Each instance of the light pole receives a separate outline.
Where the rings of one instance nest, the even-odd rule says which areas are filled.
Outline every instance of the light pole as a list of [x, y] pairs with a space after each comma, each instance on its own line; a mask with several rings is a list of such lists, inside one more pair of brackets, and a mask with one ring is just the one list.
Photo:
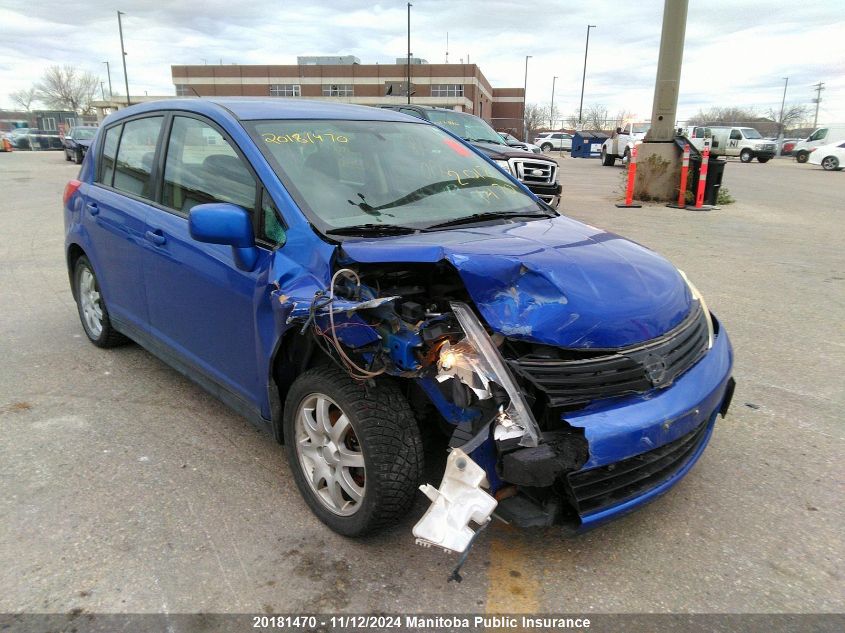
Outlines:
[[585, 56], [583, 72], [582, 77], [582, 84], [580, 101], [579, 110], [579, 125], [582, 121], [583, 99], [584, 93], [586, 72], [587, 58], [589, 46], [590, 29], [596, 28], [596, 25], [588, 25], [587, 32], [585, 51]]
[[410, 36], [410, 18], [412, 5], [409, 1], [407, 4], [407, 103], [411, 104], [411, 59]]
[[106, 65], [107, 71], [109, 90], [109, 98], [112, 99], [113, 97], [113, 93], [110, 72], [110, 68], [108, 60], [101, 63], [103, 63]]
[[131, 105], [128, 83], [128, 77], [126, 67], [126, 54], [124, 45], [121, 16], [124, 15], [121, 11], [117, 11], [122, 57], [124, 75], [126, 92], [126, 102], [127, 106]]
[[522, 115], [523, 121], [523, 141], [528, 143], [527, 136], [526, 106], [527, 86], [528, 60], [534, 56], [529, 55], [525, 55], [525, 65], [524, 86]]
[[554, 105], [555, 83], [558, 76], [553, 76], [553, 80], [551, 100], [550, 113], [550, 129], [554, 129]]
[[102, 100], [105, 101], [104, 85], [104, 81], [100, 81], [101, 88], [101, 92]]
[[784, 89], [780, 114], [779, 123], [779, 128], [778, 149], [777, 153], [779, 157], [780, 156], [782, 148], [784, 133], [784, 115], [785, 101], [787, 90], [789, 77], [784, 77], [785, 82]]

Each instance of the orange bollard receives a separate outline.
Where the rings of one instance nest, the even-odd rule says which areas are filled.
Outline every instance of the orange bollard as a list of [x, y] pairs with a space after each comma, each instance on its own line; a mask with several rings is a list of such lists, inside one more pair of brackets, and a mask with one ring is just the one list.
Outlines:
[[689, 144], [685, 144], [684, 146], [681, 171], [680, 184], [678, 202], [678, 207], [682, 208], [686, 206], [686, 194], [689, 165], [690, 155], [690, 148]]
[[13, 148], [10, 141], [6, 138], [2, 139], [4, 150], [6, 152], [12, 152]]
[[705, 144], [702, 154], [702, 161], [699, 173], [699, 180], [695, 202], [695, 209], [703, 209], [703, 202], [706, 184], [706, 180], [708, 168], [709, 157], [710, 151], [709, 144]]
[[615, 206], [619, 208], [641, 208], [642, 205], [633, 203], [633, 197], [636, 171], [637, 165], [638, 143], [635, 143], [632, 148], [628, 168], [625, 204], [621, 204], [617, 203]]

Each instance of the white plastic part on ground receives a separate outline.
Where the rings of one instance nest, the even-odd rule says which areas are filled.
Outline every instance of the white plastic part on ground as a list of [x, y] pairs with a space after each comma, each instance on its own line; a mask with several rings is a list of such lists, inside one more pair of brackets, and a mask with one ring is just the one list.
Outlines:
[[418, 544], [428, 547], [432, 545], [457, 552], [462, 552], [467, 548], [475, 533], [469, 526], [470, 520], [479, 525], [487, 523], [497, 504], [497, 500], [480, 487], [487, 484], [485, 471], [460, 449], [455, 449], [449, 454], [443, 479], [439, 489], [427, 484], [420, 486], [421, 491], [433, 502], [422, 518], [412, 529]]

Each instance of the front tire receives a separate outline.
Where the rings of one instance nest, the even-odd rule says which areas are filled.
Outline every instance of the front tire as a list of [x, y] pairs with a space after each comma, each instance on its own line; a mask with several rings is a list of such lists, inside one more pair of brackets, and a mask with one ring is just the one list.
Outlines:
[[829, 156], [822, 159], [821, 164], [822, 168], [827, 171], [835, 171], [839, 169], [839, 160], [834, 156]]
[[550, 143], [543, 143], [541, 146], [541, 150], [544, 152], [548, 152], [552, 150], [554, 146]]
[[769, 157], [758, 157], [757, 159], [759, 163], [763, 163], [763, 164], [767, 163], [770, 159]]
[[797, 162], [800, 163], [806, 163], [809, 157], [809, 153], [805, 151], [799, 151], [795, 156]]
[[743, 149], [740, 154], [740, 158], [741, 162], [746, 163], [750, 163], [753, 159], [753, 153], [747, 149]]
[[71, 156], [67, 150], [65, 150], [65, 160], [69, 162], [72, 160]]
[[613, 166], [616, 160], [615, 156], [609, 155], [606, 148], [602, 146], [601, 153], [601, 160], [603, 166]]
[[74, 159], [76, 164], [78, 165], [82, 163], [84, 158], [82, 153], [80, 149], [75, 152], [75, 156]]
[[95, 345], [102, 348], [109, 348], [127, 343], [128, 339], [113, 328], [111, 324], [107, 308], [100, 292], [100, 287], [92, 266], [87, 257], [83, 255], [77, 259], [74, 269], [74, 294], [77, 304], [79, 316], [88, 339]]
[[287, 395], [283, 422], [286, 454], [298, 488], [310, 509], [320, 520], [337, 533], [352, 537], [360, 536], [396, 522], [406, 514], [411, 506], [423, 471], [423, 449], [419, 429], [406, 399], [392, 383], [382, 380], [373, 388], [356, 382], [342, 370], [333, 366], [320, 366], [304, 372], [294, 381]]

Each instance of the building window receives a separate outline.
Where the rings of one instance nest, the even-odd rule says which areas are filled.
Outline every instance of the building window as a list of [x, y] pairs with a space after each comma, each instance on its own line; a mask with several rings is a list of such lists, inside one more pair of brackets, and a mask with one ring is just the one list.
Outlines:
[[464, 97], [464, 88], [463, 84], [431, 84], [431, 97]]
[[299, 84], [270, 84], [269, 91], [271, 96], [282, 97], [301, 97], [301, 89]]
[[176, 96], [192, 96], [193, 94], [188, 84], [176, 84]]
[[349, 97], [353, 96], [353, 86], [350, 84], [324, 84], [322, 87], [322, 96], [343, 97]]

